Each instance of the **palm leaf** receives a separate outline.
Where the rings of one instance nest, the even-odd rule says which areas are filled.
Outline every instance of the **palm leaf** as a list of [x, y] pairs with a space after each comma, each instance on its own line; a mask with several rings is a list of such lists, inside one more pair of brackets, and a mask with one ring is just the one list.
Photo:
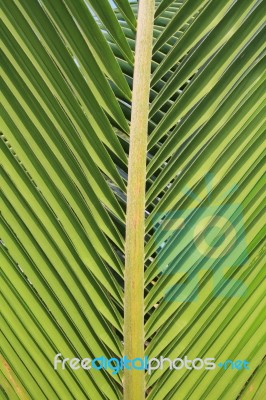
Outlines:
[[[3, 2], [2, 37], [2, 125], [1, 142], [1, 322], [0, 395], [6, 399], [163, 399], [259, 399], [263, 397], [265, 340], [263, 263], [265, 256], [263, 223], [263, 165], [264, 101], [263, 2], [253, 0], [200, 0], [127, 1], [14, 0]], [[54, 369], [53, 358], [58, 353], [67, 358], [122, 357], [126, 352], [129, 357], [146, 355], [150, 358], [214, 358], [218, 361], [247, 359], [251, 365], [249, 370], [231, 370], [217, 367], [214, 371], [189, 369], [171, 370], [165, 366], [155, 371], [113, 374], [111, 369], [92, 370]]]

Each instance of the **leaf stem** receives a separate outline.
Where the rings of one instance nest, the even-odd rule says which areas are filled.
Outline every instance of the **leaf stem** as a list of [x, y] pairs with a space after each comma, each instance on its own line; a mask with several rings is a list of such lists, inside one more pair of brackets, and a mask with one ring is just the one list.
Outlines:
[[[145, 228], [144, 224], [145, 206], [146, 161], [150, 86], [153, 31], [155, 4], [155, 0], [139, 0], [137, 31], [133, 85], [132, 108], [130, 136], [130, 143], [127, 196], [126, 236], [125, 259], [125, 320], [124, 331], [125, 355], [129, 359], [144, 358], [144, 242]], [[124, 400], [141, 400], [145, 398], [145, 371], [124, 369]]]

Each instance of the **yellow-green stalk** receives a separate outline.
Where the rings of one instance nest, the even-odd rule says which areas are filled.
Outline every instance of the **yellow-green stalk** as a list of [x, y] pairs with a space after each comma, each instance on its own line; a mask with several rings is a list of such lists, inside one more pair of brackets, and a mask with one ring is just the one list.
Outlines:
[[[155, 0], [139, 0], [136, 47], [135, 52], [135, 61], [133, 81], [132, 112], [131, 120], [127, 199], [126, 236], [125, 261], [125, 319], [124, 332], [125, 354], [129, 359], [144, 358], [144, 239], [145, 229], [144, 224], [145, 202], [146, 162], [149, 104], [153, 30], [155, 5]], [[145, 380], [144, 371], [124, 369], [124, 400], [143, 400], [145, 396]]]

